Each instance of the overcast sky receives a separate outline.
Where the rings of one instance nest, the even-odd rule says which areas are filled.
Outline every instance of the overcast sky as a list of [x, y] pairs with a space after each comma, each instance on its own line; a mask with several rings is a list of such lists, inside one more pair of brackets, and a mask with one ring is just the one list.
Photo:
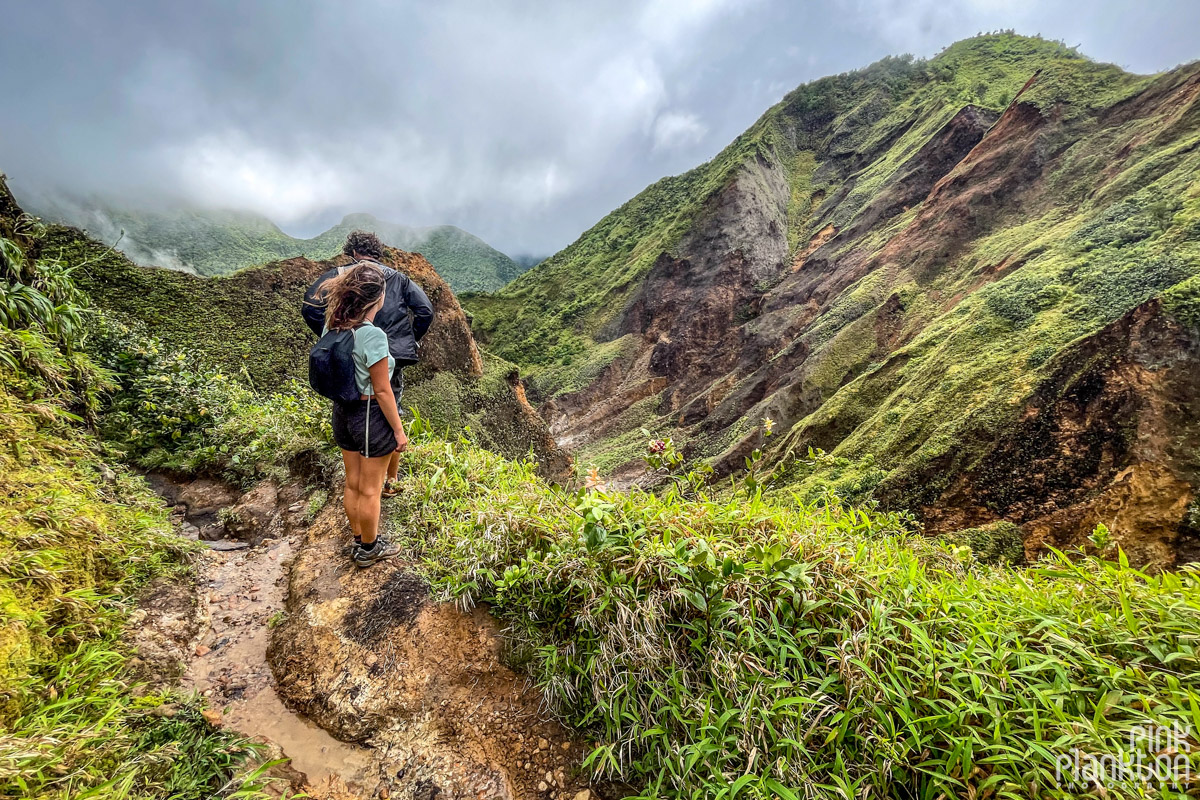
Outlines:
[[779, 0], [652, 0], [648, 2], [431, 2], [277, 2], [0, 0], [0, 163], [19, 195], [60, 183], [76, 193], [103, 192], [260, 211], [295, 235], [312, 235], [353, 210], [408, 224], [456, 223], [511, 254], [554, 252], [655, 179], [686, 170], [710, 158], [795, 85], [902, 52], [928, 57], [957, 39], [1000, 27], [1064, 40], [1094, 58], [1140, 72], [1156, 72], [1200, 57], [1200, 3], [1196, 0], [1116, 2], [1069, 0], [843, 0], [804, 3]]

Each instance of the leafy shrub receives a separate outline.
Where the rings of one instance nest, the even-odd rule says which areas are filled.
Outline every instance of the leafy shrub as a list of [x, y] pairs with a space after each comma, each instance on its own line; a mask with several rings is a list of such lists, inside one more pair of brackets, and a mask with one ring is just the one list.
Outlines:
[[888, 477], [888, 472], [878, 466], [872, 453], [857, 459], [831, 455], [819, 448], [809, 448], [806, 457], [797, 459], [781, 469], [781, 480], [789, 484], [801, 502], [821, 504], [832, 503], [862, 504], [871, 501], [875, 489]]
[[[78, 410], [90, 415], [98, 409], [102, 391], [112, 387], [111, 378], [84, 353], [86, 305], [72, 284], [72, 267], [53, 260], [30, 261], [14, 241], [0, 238], [0, 519], [0, 773], [0, 797], [210, 798], [223, 789], [248, 797], [263, 797], [252, 784], [230, 778], [251, 753], [251, 746], [234, 734], [213, 729], [202, 717], [196, 700], [181, 701], [171, 718], [154, 713], [164, 696], [141, 697], [126, 676], [129, 653], [119, 638], [139, 588], [156, 576], [183, 577], [188, 550], [171, 532], [164, 507], [139, 478], [104, 464], [104, 446], [79, 426]], [[37, 229], [22, 229], [27, 239], [37, 241]]]
[[592, 491], [563, 495], [541, 484], [530, 465], [509, 462], [466, 445], [425, 441], [406, 452], [405, 485], [393, 513], [437, 591], [466, 605], [484, 599], [507, 620], [515, 649], [528, 663], [552, 706], [569, 721], [589, 729], [598, 744], [585, 761], [594, 770], [634, 782], [646, 797], [1074, 797], [1055, 781], [1055, 759], [1073, 749], [1127, 756], [1129, 735], [1140, 727], [1194, 724], [1200, 591], [1195, 570], [1149, 577], [1119, 562], [1059, 557], [1019, 570], [966, 563], [945, 546], [906, 532], [901, 517], [845, 508], [766, 501], [756, 492], [727, 498]]
[[1046, 363], [1059, 350], [1056, 345], [1047, 343], [1035, 347], [1030, 353], [1026, 361], [1026, 366], [1032, 370]]
[[1048, 283], [1045, 277], [1018, 273], [981, 291], [987, 309], [1015, 329], [1023, 328], [1031, 322], [1037, 313], [1054, 307], [1071, 293], [1070, 287], [1055, 283]]
[[161, 343], [121, 323], [105, 319], [97, 326], [92, 347], [98, 360], [116, 376], [118, 387], [104, 416], [101, 428], [107, 437], [122, 444], [128, 456], [145, 468], [164, 468], [189, 474], [213, 473], [244, 485], [266, 476], [286, 477], [290, 469], [302, 463], [321, 472], [332, 468], [331, 436], [326, 405], [305, 386], [293, 381], [286, 390], [262, 397], [219, 370], [196, 367], [196, 360], [185, 353], [164, 351]]
[[[31, 259], [17, 242], [0, 236], [0, 366], [11, 371], [5, 389], [28, 399], [50, 399], [90, 416], [98, 406], [100, 392], [108, 386], [107, 377], [80, 349], [85, 331], [86, 300], [73, 284], [72, 273], [75, 268], [57, 259]], [[22, 219], [17, 221], [17, 228], [35, 240], [41, 231], [40, 226]]]
[[1173, 287], [1163, 295], [1163, 305], [1169, 313], [1182, 323], [1196, 331], [1200, 331], [1200, 276], [1196, 276]]
[[1092, 221], [1078, 229], [1071, 237], [1071, 242], [1086, 249], [1093, 249], [1106, 246], [1120, 246], [1138, 242], [1149, 238], [1168, 227], [1175, 212], [1181, 205], [1178, 201], [1161, 197], [1154, 191], [1148, 190], [1113, 204]]
[[1176, 255], [1153, 253], [1136, 247], [1123, 250], [1105, 248], [1093, 252], [1088, 259], [1072, 267], [1069, 272], [1071, 281], [1090, 302], [1086, 312], [1103, 321], [1111, 321], [1135, 306], [1191, 276], [1195, 267]]

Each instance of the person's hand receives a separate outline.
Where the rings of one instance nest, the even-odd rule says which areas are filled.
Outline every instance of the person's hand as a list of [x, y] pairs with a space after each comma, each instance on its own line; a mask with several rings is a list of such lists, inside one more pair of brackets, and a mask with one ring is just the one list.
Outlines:
[[408, 438], [402, 428], [395, 432], [395, 439], [397, 448], [397, 452], [402, 452], [406, 449], [408, 442]]

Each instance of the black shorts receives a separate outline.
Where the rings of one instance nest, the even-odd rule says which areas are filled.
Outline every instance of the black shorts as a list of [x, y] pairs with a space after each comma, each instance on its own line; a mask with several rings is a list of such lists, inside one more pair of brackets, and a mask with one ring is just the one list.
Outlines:
[[334, 439], [340, 449], [350, 451], [355, 451], [365, 456], [374, 458], [389, 455], [396, 450], [395, 433], [376, 400], [367, 401], [360, 400], [347, 404], [335, 403], [333, 408], [332, 423]]

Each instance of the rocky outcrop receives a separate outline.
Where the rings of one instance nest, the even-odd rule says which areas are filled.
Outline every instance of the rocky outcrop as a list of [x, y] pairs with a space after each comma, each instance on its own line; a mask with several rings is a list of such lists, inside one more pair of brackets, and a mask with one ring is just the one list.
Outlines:
[[351, 536], [339, 508], [330, 508], [311, 526], [293, 561], [289, 579], [286, 622], [273, 631], [268, 655], [283, 701], [343, 740], [369, 745], [373, 764], [366, 772], [379, 776], [376, 790], [398, 798], [562, 800], [591, 796], [579, 768], [586, 747], [543, 712], [540, 692], [502, 662], [503, 647], [497, 624], [481, 606], [467, 612], [432, 600], [425, 585], [398, 561], [382, 563], [366, 570], [356, 570], [344, 553]]

